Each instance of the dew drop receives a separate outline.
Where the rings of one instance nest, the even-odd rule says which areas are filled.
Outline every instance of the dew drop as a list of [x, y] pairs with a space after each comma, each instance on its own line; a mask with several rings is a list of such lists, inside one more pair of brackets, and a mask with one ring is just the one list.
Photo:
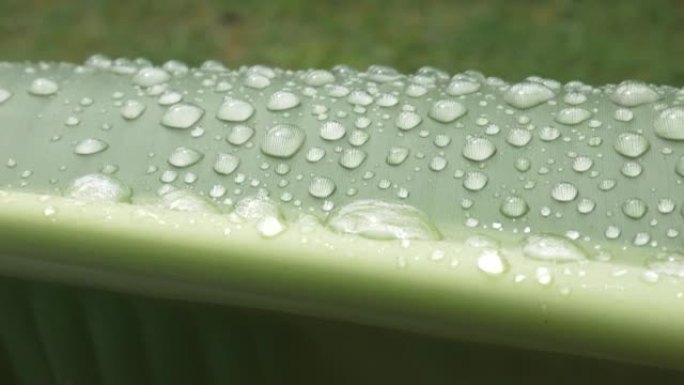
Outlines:
[[345, 126], [340, 123], [336, 121], [327, 121], [322, 124], [319, 131], [320, 137], [326, 140], [333, 141], [341, 139], [346, 134], [346, 130]]
[[631, 161], [628, 161], [624, 163], [623, 164], [620, 171], [625, 176], [631, 178], [635, 178], [642, 174], [643, 169], [641, 165], [639, 163]]
[[578, 193], [577, 187], [573, 184], [568, 182], [559, 182], [552, 188], [551, 193], [552, 198], [560, 202], [568, 202], [573, 200], [577, 197]]
[[54, 94], [59, 90], [59, 86], [53, 81], [49, 79], [43, 78], [38, 78], [33, 80], [29, 88], [29, 92], [34, 95], [41, 96], [48, 96]]
[[611, 225], [609, 226], [608, 226], [604, 232], [605, 237], [608, 239], [613, 240], [618, 238], [621, 234], [621, 230], [617, 226]]
[[204, 154], [198, 151], [191, 148], [180, 146], [182, 147], [178, 147], [172, 151], [167, 160], [170, 165], [180, 168], [183, 168], [191, 166], [199, 162], [204, 156]]
[[573, 160], [573, 164], [572, 167], [574, 171], [581, 173], [588, 171], [593, 165], [593, 163], [592, 159], [586, 156], [578, 156]]
[[430, 223], [422, 212], [412, 206], [375, 200], [358, 200], [344, 206], [334, 213], [327, 222], [327, 226], [334, 231], [346, 234], [355, 234], [367, 238], [381, 240], [440, 240], [441, 236], [437, 229]]
[[624, 122], [628, 122], [632, 120], [634, 116], [634, 114], [631, 110], [622, 108], [621, 109], [617, 109], [614, 114], [614, 119], [617, 121]]
[[408, 111], [403, 111], [398, 114], [395, 123], [398, 128], [402, 130], [409, 130], [414, 128], [420, 124], [422, 120], [420, 116], [414, 112]]
[[170, 106], [162, 117], [161, 123], [165, 126], [172, 128], [185, 129], [189, 128], [198, 122], [204, 113], [203, 109], [193, 104], [185, 103], [181, 103]]
[[162, 193], [160, 197], [160, 203], [162, 207], [170, 210], [183, 212], [206, 213], [214, 213], [218, 212], [217, 208], [208, 200], [196, 194], [189, 190], [182, 189], [170, 188], [170, 189]]
[[405, 147], [391, 147], [386, 158], [386, 163], [392, 166], [397, 166], [403, 163], [408, 157], [409, 153], [409, 149]]
[[555, 118], [556, 122], [566, 125], [576, 125], [581, 123], [585, 121], [591, 117], [591, 112], [579, 107], [574, 107], [570, 108], [565, 108], [560, 111]]
[[367, 156], [365, 152], [359, 149], [345, 149], [339, 161], [341, 166], [348, 169], [354, 169], [358, 167], [363, 163]]
[[675, 140], [679, 141], [684, 140], [684, 107], [674, 107], [663, 110], [654, 122], [654, 131], [656, 135], [664, 139], [671, 140]]
[[515, 147], [524, 147], [530, 142], [532, 138], [532, 134], [528, 130], [520, 128], [514, 128], [509, 131], [505, 141]]
[[497, 250], [485, 249], [480, 254], [477, 259], [477, 265], [480, 270], [485, 273], [489, 275], [496, 276], [500, 275], [504, 273], [508, 270], [508, 265], [506, 261], [499, 254]]
[[291, 109], [299, 105], [300, 103], [298, 96], [291, 92], [287, 91], [277, 91], [270, 96], [267, 106], [268, 109], [274, 111], [281, 111]]
[[448, 123], [452, 122], [466, 114], [467, 110], [462, 104], [456, 101], [452, 100], [439, 100], [433, 104], [428, 114], [431, 118], [439, 122], [444, 123]]
[[659, 212], [663, 214], [668, 214], [672, 213], [675, 209], [675, 203], [672, 199], [666, 198], [662, 198], [660, 199], [659, 199], [657, 207]]
[[214, 171], [222, 175], [229, 175], [233, 173], [238, 167], [240, 163], [240, 159], [236, 156], [231, 154], [223, 153], [218, 153], [213, 167]]
[[231, 122], [242, 122], [248, 120], [253, 115], [255, 110], [252, 104], [244, 100], [231, 98], [226, 98], [223, 103], [219, 108], [217, 114], [218, 119]]
[[647, 103], [651, 103], [659, 99], [658, 95], [654, 90], [644, 83], [633, 81], [623, 81], [611, 96], [612, 101], [619, 105], [627, 107], [635, 107]]
[[130, 202], [132, 194], [131, 189], [115, 178], [102, 174], [90, 174], [78, 178], [70, 183], [65, 192], [65, 196], [83, 201], [94, 202]]
[[500, 206], [500, 212], [504, 215], [511, 218], [518, 218], [524, 215], [529, 211], [529, 207], [526, 201], [522, 198], [518, 196], [507, 196], [503, 201]]
[[481, 86], [479, 82], [467, 79], [453, 79], [447, 87], [445, 91], [448, 94], [454, 96], [459, 96], [473, 93], [479, 90]]
[[268, 198], [260, 196], [244, 198], [237, 202], [235, 212], [242, 218], [255, 222], [256, 229], [260, 236], [267, 238], [272, 238], [284, 232], [287, 228], [283, 220], [282, 214], [276, 204]]
[[463, 187], [471, 191], [479, 191], [483, 189], [486, 185], [488, 181], [487, 175], [481, 172], [477, 171], [470, 171], [465, 174], [463, 181]]
[[541, 128], [539, 132], [539, 138], [543, 141], [544, 141], [548, 142], [553, 141], [560, 137], [560, 130], [559, 130], [555, 127], [550, 126], [546, 126], [542, 128]]
[[90, 155], [102, 152], [106, 150], [109, 146], [107, 143], [100, 139], [94, 138], [88, 138], [79, 142], [74, 149], [74, 153], [80, 155]]
[[592, 212], [595, 208], [596, 205], [594, 201], [588, 198], [583, 198], [578, 201], [577, 208], [578, 212], [582, 214], [588, 214]]
[[311, 70], [305, 75], [304, 81], [307, 85], [315, 87], [319, 87], [327, 84], [334, 83], [335, 79], [334, 75], [330, 72], [326, 70]]
[[282, 158], [288, 158], [294, 155], [302, 146], [305, 140], [306, 136], [303, 130], [295, 125], [285, 124], [277, 124], [268, 130], [261, 145], [261, 151], [265, 154], [273, 157]]
[[448, 162], [446, 158], [439, 156], [437, 156], [433, 158], [432, 159], [429, 166], [431, 170], [436, 171], [442, 171], [447, 166]]
[[120, 112], [123, 118], [127, 120], [134, 120], [141, 116], [145, 110], [146, 106], [138, 100], [130, 99], [125, 101], [123, 105], [120, 109]]
[[522, 109], [530, 108], [536, 106], [553, 98], [555, 95], [553, 91], [543, 85], [532, 82], [523, 82], [511, 86], [504, 95], [504, 100], [514, 107]]
[[309, 186], [309, 192], [313, 197], [323, 199], [327, 198], [333, 194], [336, 190], [336, 186], [334, 182], [330, 179], [326, 177], [316, 176], [312, 180]]
[[481, 162], [488, 159], [494, 155], [496, 151], [496, 147], [491, 141], [486, 138], [478, 136], [474, 136], [468, 135], [465, 140], [465, 144], [462, 151], [462, 155], [469, 160]]
[[253, 128], [249, 126], [245, 125], [237, 125], [232, 127], [226, 139], [229, 143], [238, 146], [242, 145], [251, 139], [255, 132]]
[[0, 105], [1, 105], [11, 98], [13, 94], [9, 91], [3, 88], [0, 88]]
[[308, 162], [314, 163], [320, 161], [324, 157], [326, 153], [325, 149], [318, 147], [311, 147], [307, 152], [306, 156], [305, 157]]
[[642, 135], [634, 133], [623, 133], [619, 134], [614, 146], [615, 150], [620, 154], [626, 157], [632, 158], [636, 158], [644, 154], [650, 147], [648, 140]]
[[163, 83], [170, 79], [169, 73], [164, 70], [160, 68], [154, 67], [147, 67], [139, 70], [133, 77], [133, 83], [140, 86], [148, 87]]
[[567, 239], [552, 235], [545, 235], [532, 235], [525, 238], [522, 243], [522, 251], [525, 256], [534, 260], [547, 261], [551, 261], [560, 263], [581, 261], [586, 259], [586, 253], [571, 241]]
[[622, 212], [628, 217], [634, 219], [639, 219], [643, 217], [646, 213], [648, 208], [645, 202], [639, 199], [635, 198], [631, 198], [623, 202], [621, 206]]

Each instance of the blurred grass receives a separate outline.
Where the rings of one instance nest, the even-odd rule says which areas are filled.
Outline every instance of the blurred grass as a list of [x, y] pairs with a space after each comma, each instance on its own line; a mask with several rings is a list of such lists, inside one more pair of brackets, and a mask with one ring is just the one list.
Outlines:
[[170, 0], [74, 0], [2, 0], [0, 7], [0, 60], [56, 60], [79, 61], [96, 52], [112, 56], [145, 57], [160, 63], [172, 57], [195, 65], [206, 59], [218, 59], [231, 66], [260, 63], [291, 68], [324, 67], [345, 63], [362, 69], [373, 63], [389, 65], [404, 71], [413, 71], [425, 64], [454, 72], [471, 69], [512, 80], [535, 74], [565, 81], [580, 79], [594, 83], [616, 82], [628, 78], [684, 86], [684, 0], [553, 0], [549, 1], [513, 0], [466, 1], [462, 0], [350, 0], [288, 1], [202, 0], [192, 1]]

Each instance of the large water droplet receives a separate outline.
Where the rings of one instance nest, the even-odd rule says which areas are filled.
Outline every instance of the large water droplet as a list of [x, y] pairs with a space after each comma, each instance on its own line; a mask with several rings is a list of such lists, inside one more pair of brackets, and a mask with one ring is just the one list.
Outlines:
[[286, 124], [277, 124], [268, 130], [261, 145], [261, 151], [265, 154], [273, 157], [282, 158], [288, 158], [294, 155], [302, 146], [306, 138], [304, 131], [300, 128], [294, 125]]
[[204, 154], [198, 151], [191, 148], [180, 146], [182, 147], [178, 147], [172, 151], [167, 160], [170, 165], [180, 168], [183, 168], [191, 166], [199, 162], [204, 156]]
[[245, 125], [237, 125], [232, 127], [230, 132], [226, 138], [228, 142], [234, 145], [239, 146], [245, 143], [251, 139], [254, 134], [254, 130], [252, 127]]
[[586, 259], [586, 253], [571, 241], [557, 236], [556, 235], [531, 235], [524, 239], [522, 245], [522, 251], [525, 256], [532, 259], [544, 261], [551, 261], [560, 263], [580, 261]]
[[123, 105], [120, 109], [120, 112], [123, 118], [127, 120], [132, 120], [136, 119], [142, 115], [145, 110], [146, 106], [138, 100], [130, 99], [125, 101]]
[[684, 140], [684, 107], [674, 107], [663, 110], [654, 122], [654, 131], [660, 138], [671, 140]]
[[238, 167], [240, 163], [240, 159], [236, 156], [231, 154], [225, 153], [218, 153], [213, 167], [214, 171], [222, 175], [229, 175], [233, 173]]
[[333, 194], [336, 190], [336, 186], [334, 182], [330, 179], [325, 177], [317, 176], [312, 178], [312, 180], [309, 186], [309, 193], [314, 197], [323, 199], [327, 198]]
[[573, 184], [569, 182], [559, 182], [552, 188], [551, 193], [552, 198], [560, 202], [568, 202], [573, 200], [577, 197], [578, 193], [577, 187]]
[[647, 103], [651, 103], [659, 99], [658, 95], [654, 90], [644, 83], [633, 81], [623, 81], [611, 96], [611, 100], [617, 104], [627, 107], [633, 107]]
[[144, 87], [148, 87], [166, 82], [170, 79], [169, 73], [164, 70], [160, 68], [154, 67], [147, 67], [139, 70], [133, 77], [133, 83]]
[[586, 156], [578, 156], [573, 160], [573, 164], [572, 166], [573, 170], [577, 172], [582, 173], [587, 171], [592, 167], [593, 163], [592, 159]]
[[80, 155], [90, 155], [94, 154], [99, 153], [106, 150], [109, 145], [101, 139], [93, 138], [88, 138], [79, 142], [74, 149], [74, 153]]
[[195, 105], [187, 103], [180, 103], [172, 106], [166, 111], [162, 118], [161, 123], [165, 126], [173, 128], [185, 129], [190, 127], [197, 123], [204, 113], [203, 109]]
[[478, 162], [486, 160], [493, 156], [496, 151], [495, 145], [488, 139], [483, 137], [468, 135], [465, 140], [465, 144], [462, 151], [462, 155], [466, 158], [473, 161], [478, 161]]
[[646, 213], [648, 208], [645, 202], [637, 198], [631, 198], [623, 202], [621, 206], [622, 212], [628, 217], [634, 219], [639, 219], [643, 217]]
[[345, 149], [339, 161], [342, 166], [348, 169], [354, 169], [358, 167], [363, 163], [367, 156], [365, 152], [359, 149]]
[[392, 203], [376, 200], [359, 200], [343, 206], [331, 216], [327, 223], [328, 227], [335, 231], [342, 233], [359, 235], [367, 238], [383, 240], [404, 239], [427, 240], [439, 240], [441, 236], [436, 228], [429, 222], [424, 214], [414, 207], [407, 205]]
[[401, 111], [397, 116], [395, 123], [398, 128], [402, 130], [409, 130], [414, 128], [420, 124], [422, 120], [420, 116], [414, 112], [408, 111]]
[[225, 121], [234, 122], [243, 122], [250, 118], [254, 114], [255, 108], [248, 102], [240, 99], [226, 98], [223, 103], [219, 108], [217, 114], [217, 118]]
[[346, 130], [345, 126], [340, 123], [336, 121], [327, 121], [322, 124], [320, 128], [320, 134], [321, 138], [331, 141], [338, 140], [342, 138], [346, 134]]
[[582, 108], [576, 107], [569, 108], [565, 108], [560, 111], [555, 118], [556, 122], [567, 125], [576, 125], [585, 121], [592, 116], [591, 112]]
[[452, 100], [440, 100], [435, 102], [431, 108], [428, 115], [433, 119], [439, 122], [444, 123], [450, 123], [466, 114], [467, 110], [462, 104], [456, 101]]
[[43, 78], [38, 78], [33, 80], [29, 88], [29, 92], [34, 95], [41, 96], [46, 96], [54, 94], [59, 90], [59, 86], [53, 81], [49, 79]]
[[511, 218], [516, 218], [520, 217], [524, 215], [529, 211], [529, 207], [526, 201], [522, 198], [518, 196], [507, 196], [503, 201], [500, 206], [500, 212], [504, 215]]
[[532, 136], [531, 132], [525, 129], [521, 128], [512, 128], [509, 132], [506, 138], [506, 141], [513, 146], [518, 147], [523, 147], [528, 144], [532, 140]]
[[478, 91], [481, 87], [480, 83], [473, 80], [465, 79], [453, 79], [447, 87], [445, 91], [448, 94], [454, 96], [459, 96], [469, 94]]
[[326, 84], [333, 83], [335, 79], [334, 75], [330, 72], [326, 70], [310, 70], [306, 75], [304, 79], [305, 83], [310, 86], [317, 87], [322, 86]]
[[132, 194], [130, 188], [118, 180], [109, 176], [102, 174], [90, 174], [75, 179], [67, 188], [65, 194], [68, 197], [84, 201], [95, 202], [129, 202]]
[[553, 91], [541, 84], [530, 82], [523, 82], [511, 86], [504, 95], [504, 100], [508, 103], [517, 108], [524, 109], [530, 108], [552, 99], [555, 95]]
[[650, 148], [650, 144], [644, 136], [634, 133], [621, 133], [616, 140], [614, 147], [617, 152], [625, 157], [636, 158], [642, 155]]
[[277, 91], [270, 96], [267, 106], [268, 109], [274, 111], [281, 111], [291, 109], [299, 105], [300, 101], [297, 95], [291, 92], [287, 91]]
[[463, 187], [471, 191], [479, 191], [485, 187], [488, 181], [487, 175], [481, 172], [477, 171], [470, 171], [465, 174], [463, 181]]

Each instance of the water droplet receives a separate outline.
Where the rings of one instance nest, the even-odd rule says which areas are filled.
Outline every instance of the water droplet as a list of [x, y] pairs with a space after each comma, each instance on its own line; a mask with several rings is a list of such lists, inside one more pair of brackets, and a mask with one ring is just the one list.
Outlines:
[[576, 125], [581, 123], [587, 120], [593, 115], [588, 111], [583, 108], [573, 107], [571, 108], [564, 108], [556, 115], [555, 120], [556, 122], [567, 125]]
[[560, 137], [560, 130], [559, 130], [555, 127], [550, 126], [546, 126], [542, 128], [541, 127], [539, 134], [539, 138], [544, 141], [548, 141], [547, 142], [555, 140]]
[[644, 232], [640, 232], [635, 235], [633, 239], [633, 244], [636, 246], [643, 246], [647, 245], [651, 238], [649, 234]]
[[303, 130], [295, 125], [285, 124], [277, 124], [268, 130], [261, 145], [261, 151], [265, 154], [273, 157], [282, 158], [288, 158], [294, 155], [302, 146], [305, 140], [306, 136]]
[[487, 249], [481, 252], [477, 259], [477, 265], [480, 270], [486, 274], [495, 276], [500, 275], [506, 272], [508, 268], [508, 264], [499, 254], [497, 250]]
[[648, 207], [645, 202], [639, 199], [635, 198], [631, 198], [623, 202], [621, 206], [622, 212], [628, 217], [634, 219], [640, 219], [646, 214]]
[[218, 210], [211, 202], [204, 198], [193, 193], [192, 191], [183, 189], [177, 189], [168, 185], [169, 189], [161, 194], [160, 201], [161, 206], [170, 210], [184, 212], [207, 213], [216, 213]]
[[507, 196], [503, 201], [500, 206], [500, 212], [504, 215], [511, 218], [516, 218], [520, 217], [524, 215], [529, 211], [529, 207], [526, 201], [522, 198], [518, 196]]
[[486, 185], [488, 181], [487, 175], [481, 172], [477, 171], [470, 171], [465, 174], [463, 181], [463, 187], [471, 191], [479, 191], [483, 189]]
[[9, 91], [3, 88], [0, 88], [0, 105], [4, 103], [9, 99], [11, 98], [13, 94]]
[[368, 132], [360, 130], [354, 130], [349, 136], [349, 143], [354, 146], [361, 146], [367, 142], [370, 137], [370, 135]]
[[579, 92], [569, 92], [564, 96], [563, 101], [568, 104], [575, 105], [579, 105], [585, 103], [587, 99], [587, 97], [583, 94]]
[[173, 150], [167, 160], [170, 165], [180, 168], [183, 168], [191, 166], [199, 162], [204, 156], [204, 154], [198, 151], [191, 148], [181, 146]]
[[480, 83], [473, 80], [465, 79], [453, 79], [447, 87], [445, 91], [448, 94], [454, 96], [459, 96], [468, 94], [473, 93], [479, 90], [481, 86]]
[[33, 80], [29, 88], [29, 92], [34, 95], [41, 96], [46, 96], [54, 94], [59, 90], [59, 86], [53, 81], [49, 79], [43, 78], [38, 78]]
[[173, 105], [174, 104], [178, 103], [183, 99], [183, 95], [181, 93], [174, 91], [167, 91], [165, 92], [159, 96], [158, 100], [158, 104], [165, 106]]
[[346, 134], [346, 130], [345, 126], [340, 123], [336, 121], [327, 121], [322, 124], [319, 131], [320, 137], [326, 140], [333, 141], [341, 139]]
[[660, 256], [647, 262], [647, 267], [651, 270], [661, 275], [665, 275], [678, 278], [684, 278], [684, 257], [680, 254], [674, 253], [672, 254]]
[[131, 189], [115, 178], [102, 174], [90, 174], [78, 178], [71, 182], [67, 188], [65, 194], [66, 196], [83, 201], [94, 202], [130, 202], [132, 193]]
[[584, 198], [580, 199], [577, 205], [577, 209], [579, 213], [584, 214], [588, 214], [592, 212], [595, 208], [596, 205], [594, 201], [588, 198]]
[[660, 277], [658, 273], [652, 270], [646, 270], [641, 274], [641, 278], [644, 282], [651, 283], [655, 283], [659, 281]]
[[521, 157], [516, 159], [514, 163], [514, 167], [520, 172], [528, 172], [531, 167], [531, 162], [529, 158], [523, 157]]
[[414, 128], [420, 124], [422, 120], [420, 116], [414, 112], [408, 111], [403, 111], [398, 114], [395, 123], [398, 128], [402, 130], [409, 130]]
[[654, 122], [654, 130], [655, 134], [664, 139], [671, 140], [684, 140], [684, 107], [674, 107], [663, 110]]
[[269, 86], [271, 82], [269, 78], [258, 73], [251, 72], [253, 73], [248, 73], [245, 79], [244, 84], [245, 86], [256, 89], [263, 89]]
[[166, 82], [170, 79], [169, 73], [164, 70], [160, 68], [154, 67], [147, 67], [139, 70], [133, 77], [133, 83], [140, 86], [148, 87]]
[[127, 120], [132, 120], [136, 119], [142, 115], [146, 108], [144, 104], [137, 100], [130, 99], [126, 100], [120, 110], [122, 117]]
[[435, 146], [442, 148], [447, 147], [451, 142], [451, 138], [446, 135], [440, 134], [435, 136], [434, 142]]
[[408, 157], [409, 153], [409, 149], [405, 147], [391, 147], [386, 158], [386, 163], [392, 166], [397, 166], [403, 163]]
[[327, 198], [333, 194], [336, 190], [336, 186], [334, 182], [330, 179], [325, 177], [317, 176], [312, 178], [312, 180], [309, 186], [309, 193], [314, 197], [323, 199]]
[[334, 75], [330, 72], [326, 70], [310, 70], [306, 75], [304, 79], [305, 83], [310, 86], [317, 87], [322, 86], [326, 84], [333, 83], [335, 79]]
[[592, 159], [586, 156], [577, 156], [573, 161], [573, 167], [572, 165], [573, 170], [580, 173], [588, 171], [593, 165], [593, 163]]
[[628, 122], [632, 120], [634, 116], [634, 115], [632, 111], [628, 109], [620, 108], [615, 111], [614, 115], [614, 119], [617, 121], [624, 122]]
[[233, 173], [238, 167], [240, 163], [240, 159], [236, 156], [231, 154], [223, 153], [218, 153], [213, 167], [214, 171], [222, 175], [229, 175]]
[[281, 111], [291, 109], [299, 105], [300, 103], [298, 96], [291, 92], [287, 91], [277, 91], [270, 96], [267, 106], [268, 109], [274, 111]]
[[614, 146], [615, 150], [620, 154], [626, 157], [632, 158], [636, 158], [642, 155], [650, 148], [650, 144], [644, 136], [634, 133], [623, 133], [619, 134]]
[[237, 202], [235, 211], [239, 216], [245, 219], [256, 222], [256, 228], [258, 233], [265, 238], [272, 238], [284, 232], [287, 228], [283, 220], [282, 215], [277, 205], [268, 198], [261, 196], [255, 197], [247, 197]]
[[375, 200], [359, 200], [343, 206], [331, 216], [327, 223], [328, 227], [337, 232], [348, 234], [354, 234], [371, 239], [386, 240], [439, 240], [441, 236], [436, 228], [430, 223], [422, 212], [412, 206]]
[[345, 149], [339, 161], [342, 166], [348, 169], [354, 169], [358, 167], [363, 163], [367, 156], [365, 152], [361, 150], [357, 149]]
[[567, 239], [552, 235], [531, 235], [524, 239], [522, 245], [522, 251], [525, 256], [532, 259], [543, 261], [551, 261], [559, 263], [582, 261], [586, 258], [586, 253], [571, 241]]
[[622, 165], [621, 170], [620, 170], [623, 175], [627, 177], [632, 178], [638, 177], [642, 173], [643, 169], [641, 165], [639, 163], [631, 161], [627, 161]]
[[255, 132], [253, 128], [249, 126], [245, 125], [237, 125], [232, 127], [230, 132], [226, 138], [228, 142], [234, 145], [239, 146], [245, 143], [251, 139]]
[[541, 266], [543, 267], [537, 267], [535, 270], [535, 277], [538, 283], [543, 286], [548, 286], [552, 284], [553, 282], [553, 276], [549, 268], [545, 267]]
[[373, 98], [369, 94], [364, 91], [360, 90], [354, 90], [348, 95], [347, 101], [351, 104], [361, 106], [368, 106], [373, 102]]
[[462, 104], [456, 101], [452, 100], [439, 100], [433, 104], [428, 114], [431, 118], [439, 122], [444, 123], [448, 123], [452, 122], [466, 114], [467, 110]]
[[517, 108], [524, 109], [530, 108], [536, 106], [553, 98], [555, 95], [553, 91], [541, 84], [530, 82], [523, 82], [511, 86], [504, 95], [504, 100], [511, 105]]
[[225, 121], [234, 122], [243, 122], [250, 118], [254, 114], [255, 108], [248, 102], [240, 99], [226, 98], [223, 103], [219, 108], [217, 114], [217, 118]]
[[610, 179], [605, 179], [600, 182], [598, 186], [600, 190], [605, 191], [609, 191], [613, 189], [617, 184], [616, 180]]
[[195, 105], [186, 103], [181, 103], [170, 106], [163, 116], [161, 122], [164, 126], [181, 129], [186, 129], [192, 126], [198, 122], [204, 113], [203, 109]]
[[627, 107], [633, 107], [647, 103], [651, 103], [659, 99], [659, 97], [657, 93], [647, 85], [643, 83], [634, 81], [623, 81], [611, 96], [611, 100], [617, 104]]
[[510, 144], [515, 147], [522, 147], [526, 145], [530, 142], [532, 138], [532, 134], [528, 130], [520, 128], [512, 128], [509, 132], [505, 140]]
[[478, 136], [474, 136], [468, 135], [465, 140], [465, 144], [462, 151], [462, 155], [466, 158], [473, 161], [478, 161], [478, 162], [486, 160], [493, 156], [496, 151], [496, 147], [491, 141], [486, 138]]
[[436, 171], [442, 171], [447, 166], [448, 162], [446, 158], [439, 156], [435, 156], [431, 161], [429, 166], [431, 170]]
[[551, 191], [551, 195], [556, 201], [563, 202], [568, 202], [573, 200], [577, 197], [578, 193], [577, 187], [573, 184], [568, 182], [559, 182], [553, 187]]
[[376, 101], [376, 104], [381, 107], [386, 107], [384, 108], [395, 106], [398, 102], [399, 101], [397, 97], [392, 94], [386, 93], [384, 93], [380, 95]]
[[320, 161], [324, 157], [326, 153], [325, 149], [318, 147], [311, 147], [307, 152], [306, 157], [305, 157], [308, 162], [314, 163]]
[[79, 142], [74, 149], [74, 153], [80, 155], [90, 155], [94, 154], [99, 153], [106, 150], [110, 146], [102, 140], [95, 138], [88, 138]]

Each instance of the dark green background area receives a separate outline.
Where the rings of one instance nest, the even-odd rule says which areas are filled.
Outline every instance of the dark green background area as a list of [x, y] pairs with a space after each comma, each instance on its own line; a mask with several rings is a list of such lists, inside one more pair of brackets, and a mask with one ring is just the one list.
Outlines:
[[680, 86], [684, 85], [684, 0], [581, 0], [525, 1], [503, 0], [473, 1], [455, 0], [324, 1], [170, 0], [89, 0], [67, 1], [45, 0], [3, 0], [0, 4], [0, 60], [56, 60], [79, 61], [96, 52], [112, 56], [143, 57], [159, 62], [173, 57], [195, 65], [206, 59], [218, 59], [231, 66], [258, 63], [291, 68], [324, 67], [344, 63], [363, 69], [374, 63], [389, 65], [404, 71], [413, 71], [426, 64], [453, 72], [474, 69], [513, 81], [534, 74], [566, 81], [577, 79], [594, 83], [615, 82], [629, 78]]

